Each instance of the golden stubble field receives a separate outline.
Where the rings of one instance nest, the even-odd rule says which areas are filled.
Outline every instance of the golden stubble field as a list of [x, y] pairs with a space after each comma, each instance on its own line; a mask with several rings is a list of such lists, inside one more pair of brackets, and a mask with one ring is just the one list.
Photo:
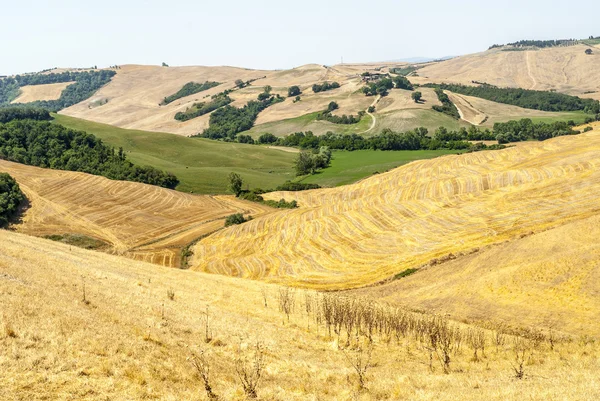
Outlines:
[[45, 169], [0, 160], [0, 171], [8, 173], [16, 179], [31, 204], [19, 224], [12, 226], [15, 230], [32, 235], [41, 236], [60, 234], [81, 234], [107, 243], [110, 247], [105, 251], [166, 266], [179, 267], [181, 260], [181, 250], [191, 242], [223, 227], [225, 217], [236, 212], [259, 216], [273, 210], [259, 204], [241, 201], [231, 196], [207, 196], [193, 195], [139, 183], [109, 180], [103, 177], [74, 172]]
[[[336, 295], [291, 290], [259, 282], [167, 268], [61, 244], [0, 229], [0, 400], [131, 400], [154, 399], [161, 400], [208, 399], [203, 383], [192, 362], [204, 354], [212, 391], [223, 400], [247, 400], [237, 371], [250, 373], [257, 341], [261, 350], [261, 376], [256, 389], [259, 400], [524, 400], [597, 400], [600, 393], [600, 350], [592, 338], [583, 336], [564, 337], [560, 332], [542, 334], [534, 328], [515, 338], [500, 325], [482, 329], [428, 315], [417, 314], [356, 298], [341, 298]], [[447, 338], [451, 330], [446, 370], [443, 363], [444, 347], [437, 339]], [[359, 376], [353, 365], [362, 367], [365, 388], [359, 388]], [[515, 378], [521, 359], [523, 379]]]
[[[560, 251], [577, 262], [567, 265], [559, 258], [531, 259], [536, 247], [513, 247], [511, 263], [489, 266], [491, 270], [505, 269], [497, 276], [472, 273], [487, 285], [474, 291], [503, 306], [497, 316], [526, 300], [540, 296], [550, 299], [554, 294], [563, 311], [557, 320], [570, 320], [569, 314], [583, 308], [587, 317], [568, 323], [594, 331], [598, 307], [598, 264], [587, 262], [588, 254], [596, 252], [593, 232], [588, 229], [600, 211], [597, 196], [600, 185], [600, 136], [596, 126], [596, 131], [570, 137], [562, 137], [542, 142], [531, 142], [501, 151], [487, 151], [415, 162], [345, 187], [290, 193], [273, 193], [266, 196], [275, 199], [296, 199], [301, 208], [277, 213], [213, 234], [193, 247], [192, 269], [320, 290], [341, 290], [368, 286], [387, 280], [407, 269], [428, 266], [427, 282], [434, 281], [441, 262], [456, 258], [459, 266], [465, 255], [480, 255], [488, 263], [500, 258], [485, 259], [495, 247], [508, 241], [537, 242], [542, 254], [552, 251], [564, 236], [578, 233], [586, 247], [570, 255], [571, 247]], [[461, 286], [468, 286], [468, 277], [463, 277], [447, 295], [454, 291], [462, 302], [468, 303]], [[474, 305], [463, 314], [476, 320], [486, 313]], [[533, 281], [540, 279], [547, 284], [536, 287], [518, 285], [526, 277]], [[526, 260], [531, 261], [528, 272], [515, 270]], [[548, 317], [531, 315], [532, 319], [541, 324]], [[523, 309], [535, 308], [545, 300], [527, 304]], [[394, 298], [393, 293], [376, 295]], [[444, 304], [437, 299], [435, 307]]]
[[41, 100], [55, 100], [59, 99], [62, 92], [66, 87], [74, 83], [75, 82], [67, 82], [63, 83], [59, 83], [42, 85], [30, 85], [21, 87], [19, 96], [10, 103], [26, 103]]

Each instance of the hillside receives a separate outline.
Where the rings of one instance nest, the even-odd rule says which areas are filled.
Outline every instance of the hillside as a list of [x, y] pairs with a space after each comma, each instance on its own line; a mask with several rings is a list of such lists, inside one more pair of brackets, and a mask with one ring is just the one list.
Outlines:
[[[311, 64], [287, 70], [270, 71], [225, 67], [169, 67], [130, 65], [120, 66], [111, 82], [89, 99], [59, 112], [65, 115], [130, 129], [164, 132], [188, 136], [201, 132], [208, 127], [210, 113], [184, 122], [173, 119], [176, 113], [185, 111], [195, 103], [208, 101], [211, 96], [229, 89], [236, 89], [229, 94], [235, 107], [243, 107], [249, 100], [254, 100], [266, 85], [272, 86], [274, 94], [287, 96], [288, 87], [298, 85], [302, 92], [300, 101], [295, 102], [293, 97], [267, 108], [259, 114], [254, 127], [248, 133], [255, 138], [266, 131], [280, 136], [294, 132], [310, 130], [319, 135], [327, 132], [367, 134], [379, 132], [386, 128], [403, 131], [422, 126], [432, 130], [442, 125], [450, 129], [486, 122], [489, 127], [493, 121], [504, 121], [520, 116], [570, 119], [569, 113], [546, 113], [488, 102], [482, 110], [469, 106], [466, 100], [457, 99], [463, 106], [465, 119], [458, 121], [430, 109], [439, 102], [432, 89], [422, 88], [424, 102], [417, 104], [410, 97], [410, 91], [392, 90], [385, 98], [367, 97], [359, 91], [363, 85], [360, 73], [385, 73], [394, 68], [411, 66], [406, 63], [371, 63], [328, 66]], [[600, 97], [600, 88], [595, 84], [600, 80], [593, 74], [600, 50], [592, 55], [585, 55], [586, 45], [523, 51], [506, 51], [502, 48], [454, 58], [446, 61], [421, 64], [410, 80], [414, 83], [431, 83], [454, 82], [472, 85], [472, 81], [487, 82], [495, 85], [544, 90], [554, 90], [584, 97]], [[316, 113], [325, 110], [332, 100], [340, 105], [334, 115], [355, 114], [373, 105], [377, 110], [357, 124], [345, 125], [316, 120]], [[208, 90], [181, 98], [167, 105], [159, 105], [164, 98], [178, 92], [187, 82], [215, 81], [222, 84]], [[326, 82], [339, 82], [339, 88], [313, 94], [311, 85]], [[236, 79], [253, 81], [250, 86], [240, 89], [235, 88]]]
[[571, 137], [562, 137], [540, 142], [530, 142], [500, 151], [487, 151], [414, 162], [393, 170], [345, 187], [290, 193], [273, 193], [271, 199], [296, 199], [302, 208], [266, 216], [243, 225], [220, 231], [195, 245], [192, 265], [197, 270], [320, 289], [345, 289], [377, 283], [405, 270], [427, 264], [434, 260], [519, 238], [532, 232], [538, 232], [598, 214], [596, 194], [600, 185], [600, 134], [597, 126], [595, 131]]
[[72, 129], [85, 131], [96, 136], [115, 148], [123, 147], [129, 160], [139, 165], [148, 165], [175, 174], [180, 181], [177, 189], [181, 191], [208, 194], [218, 194], [227, 193], [227, 175], [233, 171], [239, 173], [251, 188], [273, 188], [294, 177], [293, 162], [295, 154], [269, 148], [245, 144], [221, 142], [198, 138], [190, 138], [163, 133], [124, 129], [56, 114], [55, 122]]
[[494, 49], [479, 53], [454, 58], [443, 62], [430, 64], [418, 70], [419, 77], [414, 82], [459, 83], [472, 86], [472, 81], [484, 82], [501, 87], [518, 87], [526, 89], [547, 90], [553, 89], [561, 92], [578, 96], [600, 99], [600, 73], [597, 67], [600, 62], [600, 47], [596, 46], [593, 55], [585, 55], [585, 50], [591, 47], [587, 45], [581, 44], [576, 46], [562, 47], [555, 47], [536, 50], [530, 50], [510, 51], [503, 48]]
[[[261, 283], [160, 267], [0, 230], [0, 294], [4, 306], [0, 319], [0, 399], [57, 400], [207, 399], [203, 384], [191, 362], [203, 352], [209, 365], [212, 391], [227, 400], [246, 400], [236, 372], [244, 358], [253, 358], [252, 345], [259, 341], [264, 349], [264, 367], [257, 393], [260, 400], [456, 400], [535, 400], [559, 399], [596, 400], [600, 390], [597, 374], [600, 364], [598, 344], [583, 339], [572, 342], [537, 343], [525, 368], [526, 380], [516, 380], [511, 368], [514, 358], [512, 336], [451, 324], [466, 333], [483, 333], [488, 348], [475, 362], [467, 335], [458, 351], [452, 354], [451, 371], [446, 375], [436, 361], [432, 367], [426, 338], [419, 341], [413, 331], [392, 341], [383, 334], [375, 334], [365, 390], [357, 390], [357, 376], [349, 361], [361, 356], [361, 339], [345, 345], [345, 330], [340, 340], [311, 314], [303, 312], [315, 295], [310, 293], [293, 294], [297, 302], [289, 321], [278, 309], [281, 288]], [[494, 346], [497, 337], [504, 341]]]
[[19, 224], [12, 227], [17, 231], [38, 236], [63, 235], [84, 235], [83, 241], [89, 241], [86, 237], [102, 242], [98, 246], [105, 251], [170, 267], [180, 266], [182, 248], [198, 238], [222, 228], [226, 216], [241, 212], [255, 216], [271, 212], [271, 209], [255, 203], [241, 201], [229, 196], [216, 197], [191, 195], [144, 184], [111, 180], [101, 177], [87, 174], [38, 168], [0, 160], [0, 172], [7, 172], [16, 180], [28, 199], [29, 205]]

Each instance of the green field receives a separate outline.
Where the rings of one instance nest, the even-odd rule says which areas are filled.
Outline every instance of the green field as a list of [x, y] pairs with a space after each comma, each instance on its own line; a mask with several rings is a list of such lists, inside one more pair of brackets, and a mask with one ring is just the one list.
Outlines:
[[139, 165], [149, 165], [175, 174], [181, 180], [177, 190], [205, 194], [227, 193], [227, 175], [233, 171], [239, 173], [250, 187], [273, 188], [286, 181], [294, 178], [293, 165], [295, 154], [258, 146], [234, 143], [227, 143], [205, 139], [184, 137], [172, 134], [123, 129], [112, 126], [60, 115], [54, 115], [56, 122], [73, 129], [86, 131], [100, 138], [106, 143], [115, 147], [123, 147], [130, 161]]
[[565, 122], [571, 120], [578, 124], [583, 124], [586, 118], [591, 116], [581, 111], [577, 111], [573, 112], [547, 112], [547, 115], [543, 116], [533, 116], [514, 117], [504, 118], [494, 117], [493, 122], [489, 122], [483, 125], [492, 128], [494, 122], [506, 122], [512, 120], [519, 120], [523, 118], [531, 119], [534, 123], [538, 123], [542, 122], [546, 123], [561, 122]]
[[457, 151], [445, 150], [390, 151], [363, 150], [350, 152], [348, 151], [334, 151], [331, 167], [325, 169], [314, 175], [305, 178], [299, 181], [306, 183], [313, 183], [328, 187], [343, 185], [352, 183], [364, 178], [372, 175], [376, 172], [381, 173], [391, 169], [416, 160], [423, 159], [428, 159], [449, 154], [456, 154]]

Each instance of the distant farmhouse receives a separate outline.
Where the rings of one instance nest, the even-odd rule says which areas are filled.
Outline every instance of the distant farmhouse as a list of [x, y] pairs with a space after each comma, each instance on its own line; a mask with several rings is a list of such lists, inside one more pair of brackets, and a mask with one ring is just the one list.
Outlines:
[[364, 72], [361, 76], [363, 82], [376, 82], [382, 79], [391, 77], [386, 73], [376, 73]]

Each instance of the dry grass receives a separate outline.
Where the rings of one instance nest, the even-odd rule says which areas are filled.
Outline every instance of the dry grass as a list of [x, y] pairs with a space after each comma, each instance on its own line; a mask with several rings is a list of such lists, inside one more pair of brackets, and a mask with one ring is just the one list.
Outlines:
[[102, 177], [81, 173], [43, 169], [0, 160], [0, 171], [9, 173], [15, 178], [26, 195], [31, 205], [22, 218], [22, 222], [14, 227], [17, 231], [33, 235], [42, 236], [57, 234], [82, 234], [110, 244], [109, 252], [166, 266], [177, 267], [181, 262], [180, 253], [181, 249], [201, 236], [206, 235], [223, 227], [225, 217], [234, 213], [243, 213], [258, 216], [273, 210], [259, 204], [242, 201], [230, 196], [204, 196], [192, 195], [138, 183], [110, 180]]
[[597, 130], [586, 134], [530, 143], [500, 151], [488, 151], [415, 162], [345, 187], [290, 193], [275, 193], [266, 196], [272, 199], [296, 199], [302, 208], [269, 215], [246, 224], [221, 231], [203, 240], [195, 246], [192, 265], [197, 270], [319, 289], [345, 289], [377, 283], [407, 269], [428, 264], [433, 260], [516, 239], [531, 232], [537, 232], [596, 215], [598, 211], [597, 193], [600, 188], [600, 136]]
[[[473, 351], [465, 338], [450, 354], [451, 360], [447, 375], [435, 353], [430, 368], [430, 334], [389, 337], [375, 329], [371, 355], [361, 391], [353, 361], [362, 358], [361, 366], [365, 366], [366, 355], [360, 356], [359, 347], [367, 347], [365, 334], [345, 345], [347, 325], [342, 330], [340, 343], [335, 333], [329, 336], [323, 318], [314, 313], [305, 314], [304, 297], [300, 297], [288, 325], [272, 297], [278, 288], [261, 283], [163, 268], [114, 256], [79, 249], [15, 233], [0, 231], [0, 295], [3, 307], [0, 328], [11, 327], [0, 331], [0, 400], [70, 400], [207, 399], [203, 382], [189, 362], [203, 354], [210, 365], [211, 390], [225, 400], [244, 400], [244, 390], [235, 372], [238, 360], [252, 360], [257, 339], [264, 345], [264, 370], [257, 389], [259, 400], [538, 400], [559, 399], [596, 400], [600, 392], [600, 351], [598, 344], [588, 339], [575, 339], [571, 342], [557, 342], [552, 350], [547, 342], [540, 343], [527, 354], [523, 380], [516, 379], [513, 369], [515, 358], [512, 341], [496, 346], [493, 332], [485, 331], [485, 357], [480, 351], [479, 362], [472, 361]], [[208, 344], [202, 343], [206, 305], [210, 306], [213, 340]], [[85, 280], [88, 304], [81, 302], [82, 276]], [[170, 302], [165, 295], [173, 287], [178, 295]], [[268, 289], [269, 307], [264, 307], [263, 294]], [[452, 323], [453, 327], [469, 332], [469, 327]], [[307, 320], [314, 320], [307, 330]]]
[[21, 94], [11, 103], [25, 103], [37, 101], [50, 100], [55, 100], [59, 99], [62, 92], [66, 87], [74, 83], [75, 82], [66, 82], [64, 83], [60, 83], [41, 85], [34, 85], [24, 86], [20, 88]]

